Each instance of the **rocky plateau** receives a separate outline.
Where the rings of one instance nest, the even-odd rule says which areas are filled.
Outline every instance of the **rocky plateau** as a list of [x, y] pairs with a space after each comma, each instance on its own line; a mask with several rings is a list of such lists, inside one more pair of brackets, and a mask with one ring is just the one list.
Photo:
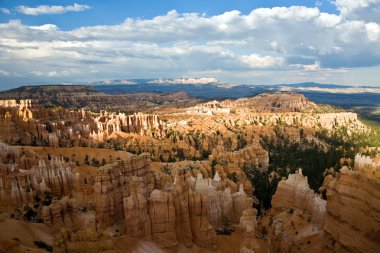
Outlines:
[[[64, 87], [47, 86], [35, 88], [29, 87], [0, 94], [8, 99], [0, 100], [0, 252], [183, 252], [297, 253], [302, 252], [355, 253], [380, 251], [380, 148], [370, 147], [345, 148], [346, 141], [371, 134], [372, 129], [361, 122], [357, 114], [316, 104], [299, 94], [290, 92], [264, 93], [253, 97], [219, 101], [198, 101], [182, 93], [160, 94], [112, 95], [98, 94], [87, 86]], [[320, 172], [307, 170], [314, 164], [284, 163], [298, 151], [305, 155], [325, 154], [319, 160], [335, 159], [331, 166], [322, 167]], [[269, 199], [269, 206], [265, 204], [264, 197]]]

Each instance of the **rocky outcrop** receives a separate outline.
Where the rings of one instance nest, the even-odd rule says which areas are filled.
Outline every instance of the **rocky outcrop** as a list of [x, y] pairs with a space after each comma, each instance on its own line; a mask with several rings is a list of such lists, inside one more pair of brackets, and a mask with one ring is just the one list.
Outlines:
[[327, 238], [325, 252], [354, 253], [365, 252], [374, 253], [379, 251], [380, 245], [378, 238], [380, 238], [380, 167], [378, 162], [368, 157], [357, 155], [355, 161], [355, 166], [353, 170], [343, 167], [335, 180], [330, 182], [327, 192], [327, 214], [324, 229]]
[[[173, 170], [175, 177], [174, 183], [164, 183], [164, 176], [155, 175], [150, 168], [148, 158], [144, 155], [123, 161], [119, 161], [111, 165], [101, 167], [98, 172], [94, 186], [95, 216], [99, 228], [104, 229], [111, 227], [117, 224], [125, 224], [125, 233], [133, 237], [146, 240], [151, 238], [161, 246], [171, 248], [180, 243], [190, 248], [194, 243], [203, 248], [216, 249], [216, 235], [215, 230], [230, 227], [234, 224], [238, 224], [245, 209], [252, 206], [253, 200], [244, 191], [243, 185], [239, 186], [241, 190], [232, 192], [228, 186], [228, 182], [222, 180], [217, 172], [214, 179], [204, 178], [200, 172], [195, 180], [191, 174], [191, 170], [183, 167]], [[118, 210], [122, 210], [123, 215], [121, 217]]]
[[0, 100], [0, 107], [17, 107], [18, 105], [16, 101], [17, 100], [11, 99], [13, 100]]
[[190, 247], [193, 244], [192, 239], [192, 231], [190, 218], [189, 199], [189, 191], [191, 187], [185, 180], [186, 180], [184, 175], [178, 175], [175, 180], [172, 193], [173, 195], [173, 202], [175, 210], [176, 226], [176, 235], [178, 242], [183, 243], [186, 247]]
[[336, 253], [378, 252], [380, 245], [377, 239], [380, 234], [380, 205], [380, 187], [380, 173], [379, 158], [371, 158], [366, 156], [356, 155], [355, 164], [352, 170], [345, 166], [338, 173], [328, 169], [322, 189], [327, 189], [327, 202], [323, 200], [310, 189], [307, 182], [307, 178], [302, 175], [302, 171], [292, 175], [286, 180], [282, 180], [279, 184], [276, 192], [272, 199], [272, 207], [269, 225], [272, 229], [269, 246], [272, 252], [293, 252], [297, 249], [302, 251]]
[[93, 110], [107, 110], [140, 111], [138, 110], [160, 107], [181, 107], [192, 106], [198, 101], [190, 97], [184, 92], [160, 93], [148, 93], [144, 92], [138, 93], [121, 94], [110, 86], [103, 86], [108, 94], [98, 91], [99, 87], [95, 88], [87, 85], [45, 85], [41, 86], [26, 86], [7, 91], [0, 92], [0, 98], [5, 99], [31, 99], [36, 100], [41, 104], [45, 105], [69, 108]]
[[56, 198], [60, 199], [66, 196], [72, 196], [74, 188], [73, 180], [74, 176], [72, 172], [73, 164], [64, 162], [63, 160], [53, 157], [48, 165], [44, 160], [40, 160], [38, 166], [34, 167], [30, 170], [21, 170], [17, 165], [11, 165], [5, 166], [3, 170], [0, 173], [0, 198], [0, 205], [6, 206], [10, 205], [17, 208], [26, 205], [35, 203], [37, 197], [42, 198], [47, 192], [52, 194]]
[[244, 210], [243, 214], [240, 219], [239, 226], [240, 231], [241, 229], [242, 235], [242, 241], [240, 249], [240, 252], [255, 252], [258, 248], [257, 242], [256, 239], [257, 219], [256, 218], [257, 214], [257, 210], [253, 208], [248, 208]]
[[105, 233], [101, 233], [91, 229], [82, 230], [75, 232], [70, 231], [72, 230], [63, 230], [58, 234], [56, 236], [53, 243], [53, 251], [59, 253], [87, 253], [102, 252], [113, 253], [115, 248], [115, 247], [110, 237]]
[[152, 232], [152, 238], [163, 247], [174, 247], [177, 243], [176, 232], [176, 228], [175, 215], [176, 217], [175, 209], [173, 203], [173, 198], [171, 193], [163, 192], [159, 190], [155, 189], [150, 195], [149, 202], [149, 215], [151, 220]]
[[43, 206], [42, 209], [41, 217], [44, 223], [50, 226], [54, 232], [58, 232], [62, 228], [64, 227], [73, 229], [77, 227], [78, 223], [78, 208], [75, 199], [70, 199], [66, 197], [58, 201], [55, 198], [49, 206]]
[[240, 184], [239, 191], [235, 193], [232, 194], [233, 204], [233, 220], [236, 224], [237, 223], [240, 221], [240, 217], [242, 216], [245, 209], [253, 206], [253, 199], [249, 197], [248, 196], [245, 192], [242, 184]]
[[136, 113], [132, 115], [126, 115], [123, 113], [116, 114], [114, 113], [101, 112], [100, 116], [94, 119], [94, 122], [97, 126], [97, 132], [93, 131], [90, 135], [90, 138], [100, 141], [104, 140], [109, 136], [113, 134], [118, 132], [131, 133], [142, 135], [146, 135], [154, 137], [161, 137], [164, 135], [163, 124], [157, 115], [149, 115], [140, 113]]
[[141, 177], [134, 177], [133, 175], [131, 185], [131, 193], [129, 197], [123, 199], [123, 205], [124, 213], [126, 228], [126, 234], [136, 238], [151, 239], [151, 221], [148, 212], [148, 202], [146, 198], [143, 194], [143, 181]]
[[90, 112], [72, 111], [61, 108], [58, 109], [54, 108], [50, 109], [39, 106], [31, 106], [30, 100], [21, 100], [20, 104], [16, 107], [0, 107], [0, 139], [9, 144], [40, 146], [50, 146], [54, 147], [63, 146], [84, 145], [88, 145], [88, 140], [91, 129], [90, 125], [92, 116]]
[[[149, 169], [149, 163], [146, 156], [139, 157], [124, 161], [120, 161], [114, 164], [100, 168], [97, 175], [94, 187], [95, 191], [96, 217], [100, 227], [103, 229], [124, 221], [126, 226], [126, 234], [142, 239], [147, 239], [151, 238], [162, 247], [172, 247], [176, 245], [180, 242], [189, 247], [192, 245], [193, 241], [202, 247], [215, 247], [215, 233], [213, 228], [208, 221], [209, 217], [208, 209], [209, 205], [207, 197], [191, 191], [191, 184], [185, 181], [183, 176], [174, 183], [174, 187], [169, 193], [158, 189], [161, 184], [157, 177], [152, 181], [148, 179], [153, 174]], [[119, 208], [119, 196], [124, 196], [121, 207], [123, 211], [123, 216], [121, 220], [116, 210]]]
[[254, 113], [270, 112], [296, 112], [318, 108], [316, 104], [310, 101], [303, 95], [298, 93], [290, 92], [270, 92], [257, 95], [253, 97], [245, 98], [241, 98], [236, 100], [212, 101], [206, 103], [200, 104], [194, 107], [188, 108], [187, 113], [189, 114], [208, 115], [212, 115], [222, 113], [228, 114], [233, 113], [236, 108], [237, 110], [244, 109]]
[[0, 163], [5, 164], [10, 164], [14, 163], [19, 159], [21, 158], [21, 154], [19, 150], [16, 148], [6, 144], [2, 142], [0, 142]]
[[312, 190], [310, 188], [308, 184], [307, 177], [302, 175], [302, 170], [300, 169], [294, 174], [290, 174], [288, 179], [280, 181], [275, 194], [272, 198], [272, 208], [280, 210], [298, 209], [303, 211], [310, 215], [314, 223], [320, 228], [324, 227], [323, 226], [326, 215], [326, 201], [324, 200]]
[[371, 157], [358, 154], [355, 156], [354, 165], [354, 170], [358, 171], [371, 173], [375, 172], [376, 174], [377, 169], [380, 168], [380, 158], [372, 159]]
[[247, 125], [266, 126], [299, 126], [317, 129], [324, 129], [332, 131], [346, 126], [349, 136], [356, 131], [364, 132], [368, 132], [368, 127], [359, 121], [356, 113], [346, 112], [324, 113], [306, 113], [292, 112], [290, 113], [258, 113], [242, 114], [238, 116], [223, 117], [222, 119], [219, 119], [220, 122], [229, 126], [243, 126]]
[[245, 164], [249, 164], [253, 166], [257, 167], [263, 170], [267, 169], [269, 165], [269, 159], [268, 152], [264, 149], [262, 148], [260, 144], [256, 144], [258, 145], [253, 145], [246, 148], [241, 149], [237, 151], [232, 152], [228, 152], [222, 153], [217, 156], [217, 161], [221, 162], [222, 161], [227, 161], [234, 164], [238, 167], [240, 168], [241, 167]]
[[[148, 194], [153, 190], [154, 182], [151, 183], [152, 175], [146, 176], [149, 166], [149, 156], [143, 153], [143, 155], [131, 158], [124, 161], [118, 161], [113, 164], [105, 166], [99, 169], [95, 180], [94, 189], [96, 212], [96, 218], [101, 228], [105, 228], [124, 220], [125, 216], [123, 209], [123, 198], [130, 196], [129, 178], [133, 176], [144, 176], [147, 186], [145, 190], [144, 194]], [[133, 204], [139, 204], [138, 202]]]
[[189, 213], [190, 217], [193, 240], [198, 246], [205, 248], [215, 248], [216, 244], [216, 235], [214, 230], [209, 221], [209, 203], [206, 195], [200, 193], [194, 192], [189, 192]]
[[277, 92], [273, 93], [263, 93], [258, 95], [251, 98], [244, 98], [238, 99], [234, 102], [234, 106], [247, 107], [254, 109], [257, 112], [268, 112], [295, 111], [301, 111], [309, 107], [317, 107], [314, 103], [308, 100], [304, 95], [292, 92]]
[[238, 223], [242, 215], [244, 210], [249, 207], [253, 205], [253, 199], [246, 194], [244, 190], [243, 184], [240, 184], [239, 191], [231, 193], [231, 189], [227, 186], [223, 187], [220, 181], [219, 175], [217, 173], [214, 180], [209, 178], [204, 179], [201, 173], [198, 173], [196, 178], [194, 191], [202, 194], [207, 201], [208, 205], [207, 210], [209, 216], [208, 220], [213, 227], [217, 229], [222, 229], [231, 226]]
[[198, 105], [187, 109], [187, 114], [204, 115], [227, 114], [230, 114], [232, 109], [223, 107], [222, 103], [221, 103], [217, 101], [209, 101], [209, 102], [201, 104]]
[[0, 100], [0, 107], [7, 108], [18, 108], [18, 116], [24, 120], [22, 121], [27, 121], [33, 118], [33, 114], [31, 110], [30, 109], [32, 106], [32, 100], [28, 99], [24, 100], [20, 100], [20, 101], [19, 105], [16, 101], [17, 100]]
[[39, 165], [31, 170], [35, 178], [32, 179], [35, 188], [41, 196], [46, 190], [50, 192], [59, 199], [65, 196], [71, 196], [71, 194], [74, 189], [74, 174], [71, 170], [76, 166], [72, 163], [66, 163], [61, 159], [54, 157], [51, 160], [49, 165], [46, 164], [44, 160], [40, 160]]
[[274, 221], [273, 232], [273, 237], [271, 241], [270, 248], [270, 252], [275, 252], [288, 253], [290, 252], [290, 248], [292, 243], [289, 237], [288, 232], [284, 229], [283, 222], [283, 221], [279, 219]]

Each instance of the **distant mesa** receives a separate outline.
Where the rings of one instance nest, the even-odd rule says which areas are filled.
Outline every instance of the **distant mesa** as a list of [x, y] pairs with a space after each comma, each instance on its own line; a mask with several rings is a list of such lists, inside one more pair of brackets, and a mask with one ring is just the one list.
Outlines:
[[[99, 86], [81, 85], [56, 85], [34, 86], [27, 86], [21, 87], [7, 91], [0, 92], [0, 99], [5, 100], [21, 100], [30, 99], [38, 101], [40, 105], [51, 106], [62, 106], [68, 108], [94, 110], [115, 110], [119, 109], [126, 110], [138, 110], [157, 107], [158, 106], [178, 106], [182, 107], [187, 106], [194, 105], [197, 101], [190, 97], [184, 92], [158, 93], [160, 92], [148, 93], [144, 93], [137, 91], [130, 93], [117, 92], [118, 87], [122, 87], [132, 88], [137, 85], [118, 85], [112, 86], [103, 84]], [[97, 89], [97, 87], [107, 87], [117, 93], [115, 94], [108, 94]]]
[[[352, 108], [356, 106], [380, 106], [380, 88], [375, 86], [357, 87], [344, 85], [324, 84], [310, 82], [306, 83], [267, 85], [258, 85], [253, 83], [243, 84], [223, 83], [214, 78], [204, 78], [190, 78], [170, 79], [166, 78], [158, 79], [113, 79], [67, 85], [44, 85], [26, 86], [0, 92], [0, 99], [39, 99], [42, 104], [44, 102], [41, 96], [51, 101], [62, 100], [73, 100], [73, 96], [80, 97], [76, 103], [76, 108], [82, 108], [88, 105], [93, 108], [95, 103], [106, 101], [105, 95], [126, 95], [140, 93], [172, 93], [185, 92], [190, 98], [201, 99], [207, 101], [227, 99], [235, 99], [252, 96], [262, 93], [268, 92], [285, 91], [301, 93], [307, 98], [319, 104], [330, 104], [346, 108]], [[90, 104], [84, 100], [88, 100], [90, 94], [93, 101]], [[59, 101], [59, 105], [67, 105], [66, 101]], [[110, 109], [107, 106], [100, 109]], [[63, 98], [67, 95], [70, 98]], [[124, 103], [117, 103], [121, 105]]]

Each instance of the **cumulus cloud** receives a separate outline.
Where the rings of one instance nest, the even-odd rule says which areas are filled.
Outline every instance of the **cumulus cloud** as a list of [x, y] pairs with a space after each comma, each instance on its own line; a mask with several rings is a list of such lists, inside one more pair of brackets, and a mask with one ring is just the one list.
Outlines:
[[[293, 6], [292, 7], [258, 8], [247, 14], [243, 14], [238, 11], [230, 11], [219, 15], [211, 16], [195, 13], [187, 13], [181, 14], [173, 10], [166, 14], [149, 19], [134, 19], [128, 18], [120, 24], [82, 27], [67, 31], [62, 30], [54, 24], [46, 24], [38, 26], [28, 26], [17, 20], [0, 24], [0, 69], [12, 64], [20, 72], [35, 78], [50, 80], [68, 81], [138, 77], [154, 77], [177, 78], [185, 76], [197, 76], [201, 73], [224, 80], [263, 80], [274, 82], [283, 82], [282, 78], [305, 81], [305, 78], [311, 78], [315, 81], [325, 78], [337, 78], [342, 75], [342, 70], [349, 72], [353, 69], [363, 69], [380, 65], [380, 27], [378, 22], [353, 19], [340, 15], [325, 13], [316, 8]], [[364, 76], [369, 80], [378, 80], [374, 74]]]
[[27, 15], [35, 15], [56, 14], [60, 14], [68, 12], [77, 12], [84, 11], [90, 9], [90, 6], [86, 5], [83, 5], [75, 3], [76, 4], [66, 6], [46, 5], [42, 5], [35, 7], [30, 7], [21, 5], [21, 6], [16, 7], [16, 10], [21, 13]]
[[343, 17], [350, 18], [348, 19], [364, 20], [368, 22], [380, 22], [380, 0], [335, 0], [335, 4]]
[[284, 58], [278, 57], [265, 56], [263, 57], [259, 55], [255, 54], [250, 54], [252, 55], [245, 55], [240, 57], [240, 58], [242, 62], [247, 64], [250, 68], [256, 69], [257, 67], [258, 69], [275, 68], [280, 66], [285, 62]]
[[0, 12], [6, 14], [11, 14], [10, 10], [6, 8], [0, 8]]
[[315, 63], [314, 64], [304, 65], [302, 66], [305, 71], [317, 71], [321, 69], [320, 64], [320, 62], [319, 61], [315, 61]]

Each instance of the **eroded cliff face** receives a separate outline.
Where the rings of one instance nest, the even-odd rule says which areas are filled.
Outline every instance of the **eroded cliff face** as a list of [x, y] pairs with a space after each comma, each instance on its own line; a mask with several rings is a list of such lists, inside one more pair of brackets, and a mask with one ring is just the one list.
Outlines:
[[16, 100], [0, 100], [0, 109], [4, 115], [4, 121], [1, 121], [1, 126], [5, 127], [9, 126], [9, 121], [11, 121], [13, 116], [14, 117], [19, 118], [19, 120], [23, 123], [27, 123], [31, 120], [33, 119], [33, 114], [31, 110], [30, 110], [32, 106], [32, 102], [29, 98], [28, 100], [20, 100], [20, 103], [17, 103]]
[[[378, 246], [374, 238], [379, 237], [378, 224], [378, 174], [379, 160], [357, 156], [352, 172], [345, 169], [327, 176], [322, 189], [328, 189], [327, 212], [325, 200], [311, 190], [301, 170], [281, 181], [272, 200], [272, 209], [258, 217], [252, 203], [258, 203], [253, 196], [254, 188], [242, 170], [245, 166], [266, 171], [270, 164], [266, 143], [277, 138], [294, 143], [302, 141], [325, 149], [329, 145], [316, 135], [321, 130], [333, 133], [344, 127], [349, 132], [364, 132], [368, 130], [353, 113], [326, 113], [299, 94], [262, 94], [256, 98], [209, 102], [184, 110], [155, 111], [156, 114], [136, 113], [131, 115], [106, 112], [95, 113], [83, 110], [35, 107], [25, 100], [19, 104], [12, 100], [0, 103], [0, 138], [10, 144], [49, 146], [37, 149], [25, 146], [10, 146], [0, 142], [0, 222], [12, 219], [38, 221], [55, 237], [54, 250], [58, 252], [96, 252], [119, 250], [126, 245], [146, 245], [152, 251], [197, 252], [221, 250], [220, 235], [235, 231], [231, 237], [223, 235], [227, 242], [234, 241], [241, 252], [369, 252]], [[352, 163], [343, 159], [341, 165]], [[128, 154], [123, 151], [130, 151], [139, 155]]]
[[308, 214], [316, 225], [321, 229], [323, 226], [326, 215], [326, 201], [324, 200], [309, 187], [307, 177], [302, 175], [302, 170], [300, 169], [294, 174], [290, 174], [288, 179], [280, 181], [275, 194], [272, 198], [272, 207], [276, 210], [287, 211], [290, 209], [298, 209]]
[[[301, 136], [314, 143], [326, 149], [326, 145], [316, 137], [316, 131], [334, 132], [345, 126], [350, 133], [369, 130], [357, 119], [357, 115], [353, 113], [323, 113], [315, 111], [296, 112], [297, 103], [304, 104], [307, 108], [311, 103], [296, 94], [279, 94], [271, 95], [267, 94], [256, 98], [247, 99], [255, 102], [214, 101], [199, 105], [209, 109], [230, 109], [228, 113], [205, 116], [190, 116], [171, 110], [160, 112], [160, 115], [139, 113], [129, 115], [121, 113], [106, 112], [94, 113], [83, 110], [69, 110], [62, 108], [44, 108], [37, 106], [31, 108], [29, 100], [21, 101], [19, 106], [24, 110], [18, 110], [12, 101], [7, 101], [0, 109], [0, 139], [9, 144], [15, 144], [59, 147], [86, 146], [113, 148], [138, 153], [149, 152], [155, 160], [167, 162], [195, 159], [204, 160], [216, 160], [227, 162], [224, 166], [225, 171], [237, 172], [241, 166], [245, 163], [265, 170], [268, 166], [269, 155], [262, 147], [260, 142], [263, 137], [268, 136], [276, 137], [276, 129], [293, 142], [299, 141]], [[268, 106], [272, 103], [276, 107], [278, 103], [282, 110], [274, 113], [270, 111], [258, 114], [254, 109], [256, 103]]]
[[257, 167], [263, 170], [267, 169], [269, 165], [269, 156], [267, 151], [261, 147], [260, 143], [255, 143], [257, 144], [232, 152], [228, 152], [222, 153], [216, 156], [216, 160], [220, 163], [229, 163], [229, 167], [237, 168], [240, 168], [247, 164]]
[[337, 129], [345, 126], [350, 133], [354, 131], [368, 131], [367, 127], [359, 121], [356, 113], [346, 112], [322, 113], [313, 113], [286, 112], [282, 113], [250, 113], [242, 117], [234, 116], [221, 117], [220, 122], [229, 126], [242, 126], [247, 125], [270, 126], [300, 126], [319, 130], [321, 129], [325, 129], [329, 131]]
[[92, 117], [90, 112], [78, 111], [71, 111], [61, 108], [55, 108], [51, 109], [38, 106], [34, 107], [30, 107], [28, 102], [22, 102], [19, 107], [0, 107], [0, 139], [4, 142], [13, 145], [52, 146], [50, 147], [69, 146], [79, 146], [84, 144], [89, 145], [88, 137], [91, 131]]
[[93, 131], [90, 135], [90, 138], [103, 142], [105, 139], [115, 133], [121, 132], [138, 134], [143, 136], [145, 135], [159, 138], [164, 136], [165, 132], [163, 128], [163, 123], [157, 115], [149, 115], [140, 113], [136, 113], [132, 115], [126, 115], [123, 113], [116, 114], [114, 113], [101, 112], [99, 116], [94, 119], [94, 123], [95, 123], [97, 127], [97, 132]]
[[[196, 103], [197, 100], [188, 96], [185, 92], [161, 93], [148, 93], [118, 94], [112, 95], [97, 91], [93, 86], [81, 85], [46, 85], [42, 86], [26, 86], [11, 90], [2, 92], [0, 92], [0, 98], [13, 102], [9, 105], [13, 105], [14, 99], [32, 99], [38, 101], [42, 104], [52, 106], [62, 106], [68, 108], [94, 110], [113, 110], [136, 111], [153, 108], [178, 107], [190, 106]], [[110, 93], [115, 93], [111, 91]]]
[[75, 199], [71, 199], [67, 196], [59, 200], [53, 199], [52, 203], [48, 206], [43, 206], [41, 212], [41, 218], [44, 224], [50, 226], [53, 232], [57, 232], [64, 228], [77, 229], [79, 224], [78, 209], [77, 203]]
[[[98, 168], [95, 176], [88, 175], [84, 176], [74, 172], [74, 165], [54, 157], [48, 162], [41, 160], [38, 165], [29, 170], [20, 170], [16, 164], [1, 171], [0, 184], [0, 206], [11, 213], [15, 219], [27, 219], [43, 222], [57, 238], [53, 245], [60, 252], [74, 252], [94, 250], [102, 242], [110, 241], [102, 235], [118, 236], [126, 236], [142, 242], [152, 240], [157, 247], [167, 248], [186, 247], [190, 249], [194, 247], [210, 250], [217, 250], [216, 231], [239, 224], [243, 211], [252, 206], [253, 201], [244, 190], [243, 183], [239, 187], [232, 181], [216, 173], [213, 179], [207, 176], [211, 167], [191, 167], [189, 163], [172, 170], [173, 175], [166, 175], [151, 168], [149, 155], [143, 154], [124, 160], [118, 160], [112, 164]], [[113, 249], [113, 245], [109, 244], [106, 248]]]
[[380, 243], [378, 239], [380, 238], [380, 165], [378, 160], [373, 160], [368, 157], [356, 156], [355, 161], [355, 167], [351, 170], [346, 167], [342, 168], [334, 181], [330, 182], [327, 192], [328, 201], [327, 202], [327, 216], [325, 222], [324, 229], [327, 241], [325, 252], [347, 253], [368, 252], [379, 252], [380, 248]]
[[73, 164], [67, 163], [57, 158], [53, 158], [48, 165], [42, 160], [40, 161], [38, 166], [34, 167], [30, 170], [21, 170], [16, 164], [4, 166], [4, 167], [0, 169], [0, 206], [7, 207], [19, 208], [23, 206], [36, 203], [39, 197], [43, 197], [46, 192], [53, 194], [56, 198], [60, 199], [66, 196], [70, 197], [74, 187], [74, 175], [72, 172]]
[[[132, 197], [136, 202], [129, 205], [142, 205], [141, 209], [145, 203], [138, 203], [140, 193], [146, 199], [155, 187], [155, 179], [153, 173], [149, 169], [149, 157], [145, 154], [140, 156], [129, 159], [125, 161], [118, 161], [113, 164], [99, 168], [95, 179], [94, 190], [94, 194], [95, 208], [96, 212], [95, 216], [98, 226], [103, 229], [124, 221], [125, 215], [123, 204], [124, 202], [128, 207], [128, 199], [122, 200], [130, 196], [132, 192]], [[139, 180], [144, 185], [143, 189], [139, 183], [138, 185]], [[137, 188], [136, 189], [132, 189], [131, 185]]]
[[[255, 227], [249, 229], [257, 232], [253, 235], [252, 233], [248, 233], [249, 237], [251, 241], [244, 240], [244, 247], [247, 252], [280, 252], [284, 253], [307, 252], [323, 252], [323, 227], [326, 215], [326, 201], [310, 189], [307, 178], [302, 175], [302, 170], [298, 170], [295, 174], [290, 174], [288, 178], [283, 180], [279, 183], [275, 194], [272, 198], [272, 209], [263, 215]], [[252, 211], [246, 211], [244, 217], [241, 218], [241, 223], [247, 219], [256, 220], [252, 216]], [[255, 223], [251, 222], [250, 226]], [[251, 243], [252, 239], [255, 243]]]
[[68, 230], [63, 230], [58, 233], [53, 242], [53, 252], [62, 253], [88, 253], [99, 252], [112, 253], [116, 252], [114, 244], [111, 239], [109, 234], [100, 232], [90, 229], [86, 229], [75, 232]]
[[137, 113], [131, 115], [111, 113], [103, 111], [99, 113], [94, 113], [83, 110], [70, 110], [59, 107], [47, 108], [38, 105], [32, 106], [31, 100], [21, 100], [19, 104], [14, 100], [0, 100], [0, 140], [12, 145], [19, 145], [46, 146], [56, 147], [79, 146], [88, 146], [92, 145], [97, 146], [105, 141], [109, 137], [117, 137], [117, 133], [128, 133], [157, 138], [161, 138], [165, 136], [165, 131], [163, 123], [157, 115]]
[[268, 236], [270, 240], [268, 246], [272, 252], [328, 252], [341, 253], [378, 252], [380, 248], [379, 238], [380, 212], [379, 200], [380, 196], [380, 167], [379, 158], [372, 158], [365, 156], [357, 155], [352, 170], [345, 166], [341, 168], [339, 172], [334, 173], [335, 177], [330, 174], [326, 175], [323, 189], [327, 188], [327, 202], [309, 188], [307, 178], [303, 176], [301, 171], [291, 175], [287, 179], [280, 182], [276, 192], [272, 199], [272, 210], [263, 219], [262, 225], [269, 231]]
[[252, 98], [243, 98], [235, 100], [235, 106], [244, 106], [249, 108], [253, 108], [256, 112], [269, 111], [299, 111], [304, 110], [310, 108], [316, 107], [316, 105], [301, 94], [290, 92], [278, 92], [276, 93], [263, 93], [256, 96]]
[[177, 246], [180, 242], [188, 248], [195, 244], [199, 247], [211, 249], [216, 249], [215, 230], [238, 223], [245, 209], [252, 206], [253, 201], [244, 191], [242, 184], [240, 190], [232, 193], [227, 180], [222, 180], [217, 173], [214, 179], [204, 178], [199, 171], [195, 179], [189, 167], [174, 170], [175, 175], [174, 182], [164, 176], [150, 169], [148, 160], [141, 158], [135, 158], [134, 166], [130, 165], [132, 160], [126, 162], [122, 161], [99, 169], [95, 184], [95, 215], [99, 228], [106, 229], [121, 223], [125, 225], [127, 235], [141, 239], [151, 239], [164, 248]]
[[314, 109], [318, 106], [310, 101], [305, 97], [303, 95], [291, 92], [278, 92], [274, 93], [263, 93], [250, 98], [242, 98], [235, 100], [215, 101], [215, 100], [192, 107], [187, 110], [187, 114], [209, 115], [222, 114], [228, 114], [237, 109], [238, 108], [243, 108], [248, 111], [255, 112], [274, 112], [297, 111], [301, 111], [309, 109]]
[[242, 243], [240, 247], [240, 252], [260, 252], [259, 246], [257, 242], [257, 210], [253, 208], [248, 208], [244, 210], [243, 214], [240, 219], [239, 226], [239, 227], [242, 232]]

